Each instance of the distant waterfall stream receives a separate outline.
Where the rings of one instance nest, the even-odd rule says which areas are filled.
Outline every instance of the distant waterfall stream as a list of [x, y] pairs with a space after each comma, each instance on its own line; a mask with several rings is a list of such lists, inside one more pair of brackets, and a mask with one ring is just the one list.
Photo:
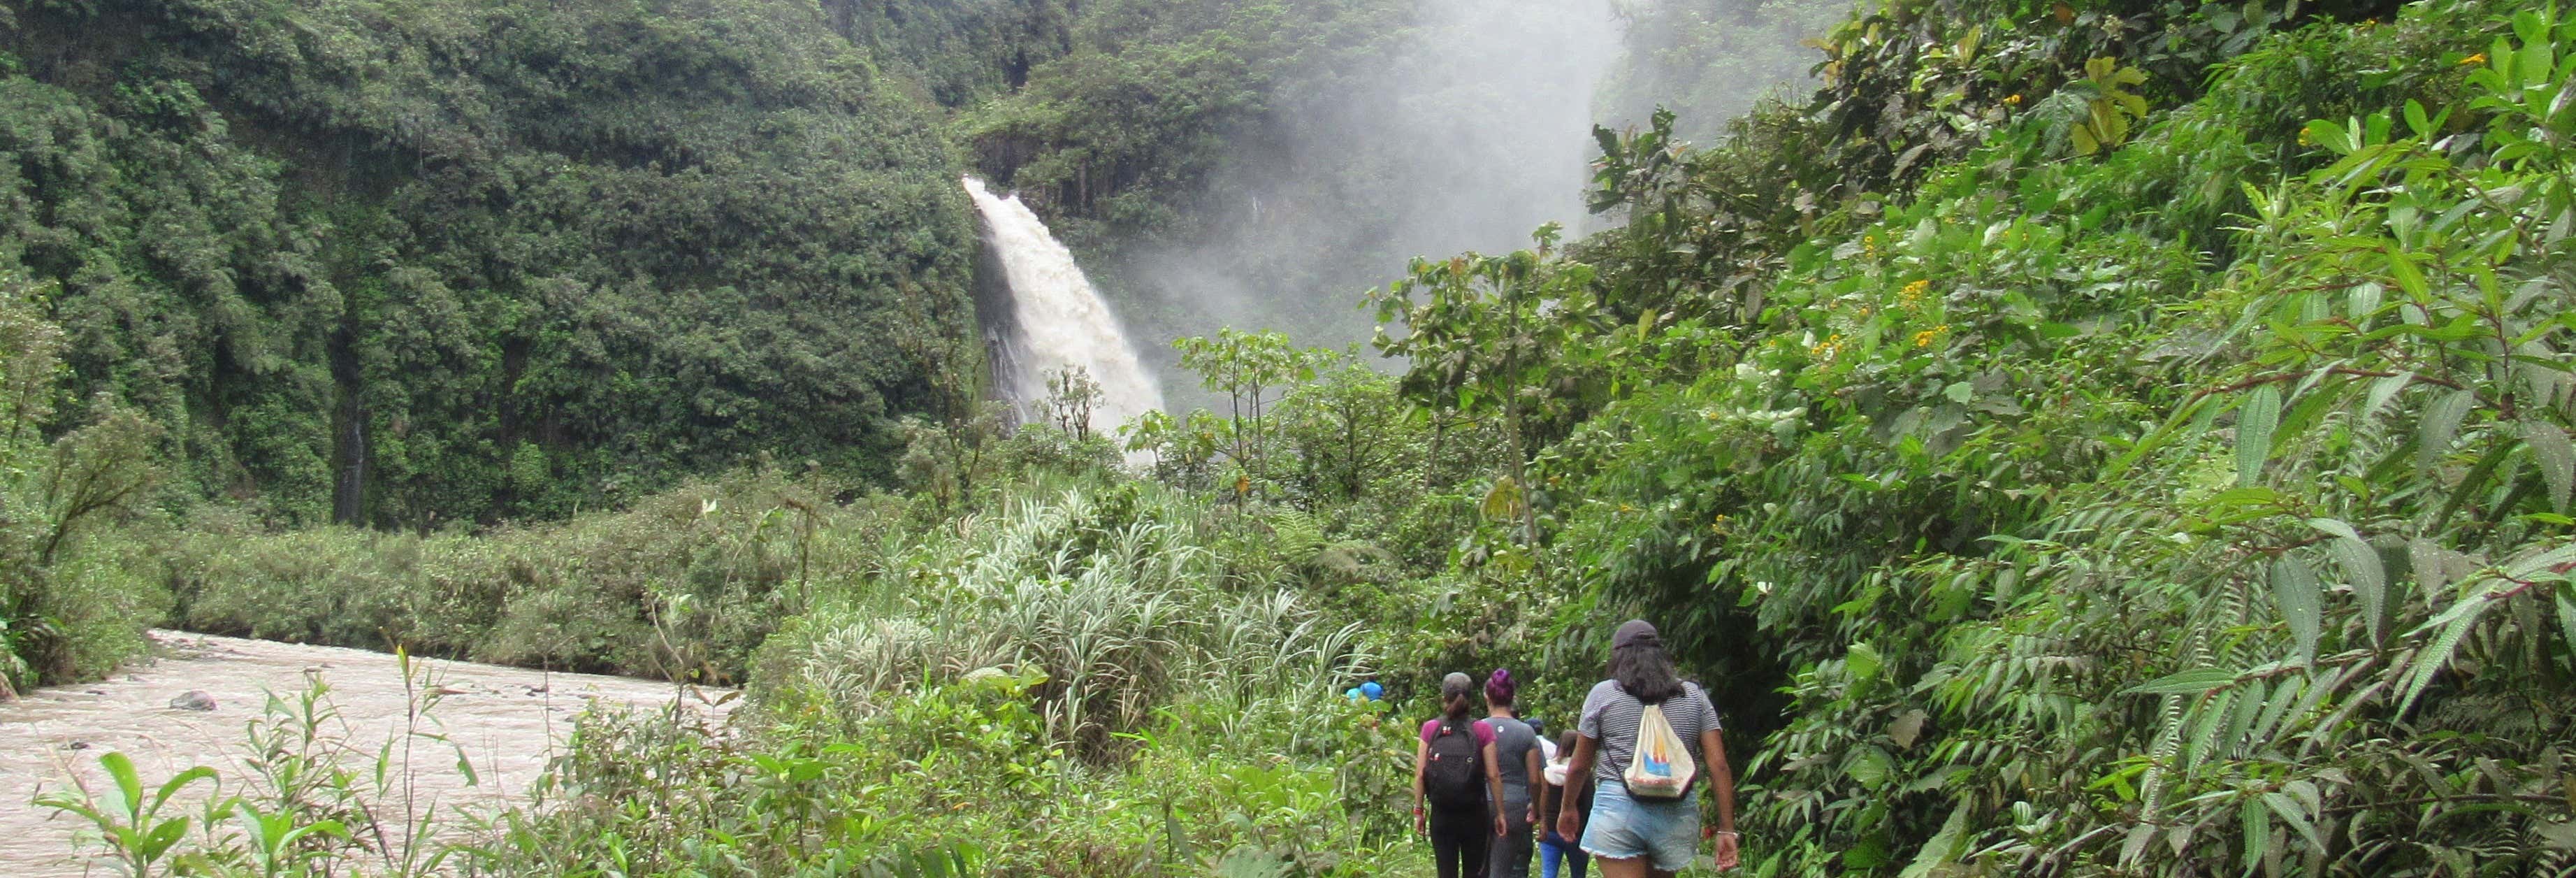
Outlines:
[[1080, 367], [1100, 386], [1101, 398], [1092, 412], [1091, 428], [1105, 434], [1164, 404], [1160, 389], [1113, 313], [1061, 243], [1017, 196], [997, 196], [980, 180], [968, 176], [963, 182], [984, 221], [985, 239], [1008, 286], [1007, 313], [986, 316], [995, 337], [995, 376], [1005, 397], [1018, 407], [1022, 420], [1042, 419], [1050, 376], [1069, 367]]

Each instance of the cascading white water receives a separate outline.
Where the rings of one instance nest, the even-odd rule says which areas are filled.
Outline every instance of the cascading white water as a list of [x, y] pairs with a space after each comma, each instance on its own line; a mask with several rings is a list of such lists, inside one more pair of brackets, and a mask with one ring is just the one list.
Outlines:
[[995, 373], [1004, 395], [1018, 407], [1023, 418], [1041, 417], [1036, 408], [1047, 399], [1049, 376], [1071, 367], [1081, 367], [1099, 386], [1102, 397], [1092, 413], [1091, 428], [1107, 433], [1163, 405], [1162, 393], [1114, 315], [1067, 250], [1017, 196], [996, 196], [979, 180], [968, 176], [963, 182], [984, 221], [986, 242], [997, 258], [1009, 288], [1009, 308]]

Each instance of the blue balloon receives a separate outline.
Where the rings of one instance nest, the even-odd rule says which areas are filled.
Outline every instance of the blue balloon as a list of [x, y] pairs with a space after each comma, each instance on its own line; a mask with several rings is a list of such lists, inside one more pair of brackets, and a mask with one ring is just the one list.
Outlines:
[[1363, 684], [1355, 690], [1363, 694], [1371, 701], [1381, 700], [1383, 693], [1383, 687], [1375, 681], [1370, 681]]

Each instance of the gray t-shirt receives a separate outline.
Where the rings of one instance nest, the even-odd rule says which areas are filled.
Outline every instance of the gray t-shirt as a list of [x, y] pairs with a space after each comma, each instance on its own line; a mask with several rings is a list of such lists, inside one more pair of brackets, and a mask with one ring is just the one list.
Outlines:
[[1527, 772], [1527, 754], [1538, 747], [1538, 737], [1523, 721], [1509, 718], [1491, 718], [1486, 721], [1495, 729], [1495, 747], [1506, 807], [1518, 809], [1526, 807], [1533, 799]]
[[[1592, 772], [1597, 781], [1619, 783], [1633, 756], [1634, 741], [1646, 706], [1628, 693], [1614, 680], [1603, 680], [1586, 695], [1577, 732], [1596, 742], [1597, 757]], [[1685, 681], [1682, 694], [1663, 703], [1662, 709], [1668, 722], [1685, 743], [1701, 777], [1706, 775], [1708, 763], [1702, 752], [1701, 732], [1721, 728], [1719, 716], [1700, 686]]]

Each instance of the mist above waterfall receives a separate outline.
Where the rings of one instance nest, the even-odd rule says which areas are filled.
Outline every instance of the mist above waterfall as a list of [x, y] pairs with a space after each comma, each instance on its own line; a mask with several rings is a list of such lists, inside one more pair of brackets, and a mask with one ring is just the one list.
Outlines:
[[1422, 0], [1409, 30], [1370, 68], [1310, 72], [1272, 98], [1270, 137], [1244, 139], [1212, 179], [1196, 212], [1206, 220], [1195, 234], [1132, 253], [1118, 285], [1140, 300], [1152, 337], [1206, 334], [1224, 326], [1286, 329], [1306, 343], [1341, 344], [1366, 338], [1373, 321], [1357, 309], [1363, 291], [1398, 277], [1411, 257], [1523, 248], [1533, 228], [1552, 220], [1579, 227], [1592, 141], [1594, 95], [1621, 52], [1620, 27], [1609, 0]]
[[[1177, 376], [1170, 338], [1211, 334], [1223, 327], [1285, 330], [1303, 344], [1339, 346], [1369, 339], [1376, 320], [1360, 307], [1364, 293], [1401, 277], [1414, 257], [1441, 258], [1469, 250], [1499, 252], [1530, 246], [1532, 230], [1549, 221], [1564, 223], [1567, 241], [1599, 227], [1582, 205], [1597, 150], [1592, 127], [1638, 125], [1659, 104], [1679, 110], [1685, 135], [1709, 143], [1723, 123], [1766, 93], [1802, 88], [1818, 55], [1798, 40], [1819, 35], [1850, 8], [1850, 0], [1413, 0], [1392, 20], [1307, 45], [1273, 72], [1259, 113], [1224, 134], [1224, 156], [1192, 194], [1164, 202], [1183, 222], [1114, 242], [1092, 268], [1131, 322], [1148, 363]], [[1191, 382], [1174, 380], [1170, 392], [1205, 402]]]

